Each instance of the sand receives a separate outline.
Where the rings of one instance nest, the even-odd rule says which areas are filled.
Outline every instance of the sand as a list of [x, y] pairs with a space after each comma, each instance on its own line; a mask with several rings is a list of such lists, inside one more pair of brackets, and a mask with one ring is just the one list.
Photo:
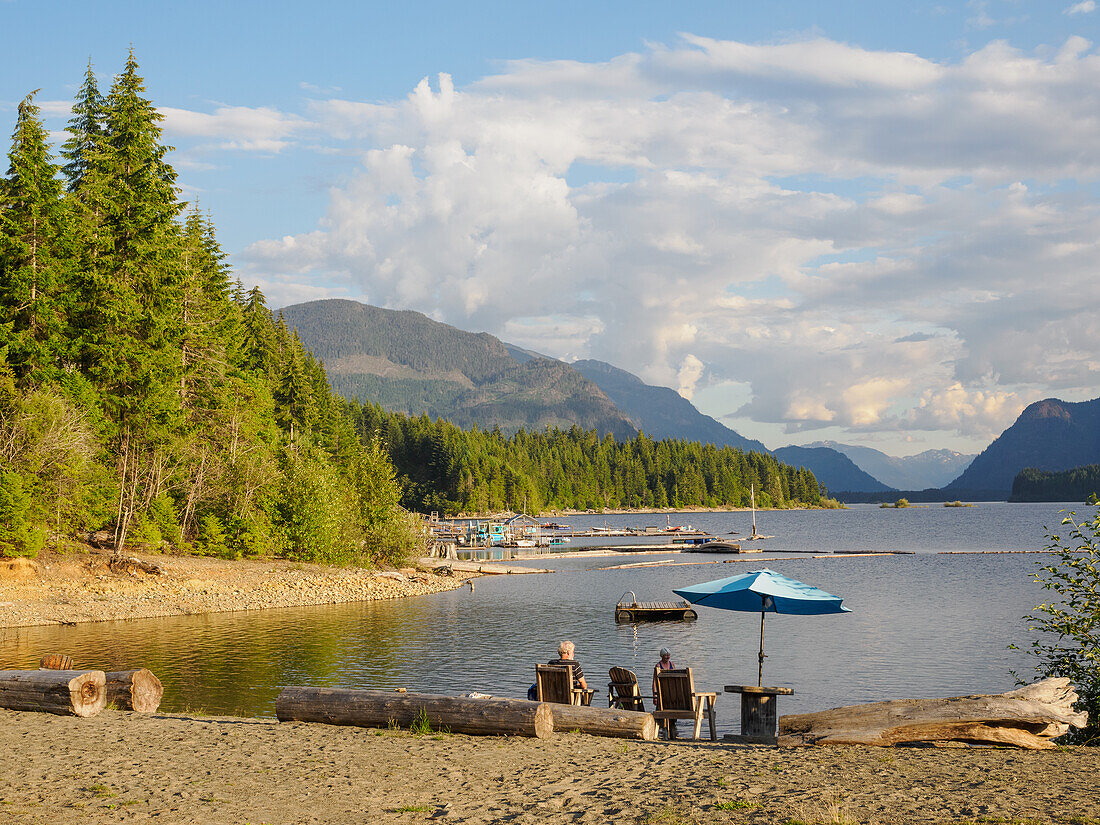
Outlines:
[[861, 823], [1055, 823], [1100, 824], [1100, 748], [1067, 748], [1041, 752], [980, 748], [939, 749], [809, 748], [790, 749], [689, 741], [627, 742], [565, 732], [547, 740], [412, 733], [265, 720], [163, 715], [144, 716], [109, 710], [90, 720], [0, 710], [0, 823], [192, 823], [294, 825], [309, 823], [567, 823]]

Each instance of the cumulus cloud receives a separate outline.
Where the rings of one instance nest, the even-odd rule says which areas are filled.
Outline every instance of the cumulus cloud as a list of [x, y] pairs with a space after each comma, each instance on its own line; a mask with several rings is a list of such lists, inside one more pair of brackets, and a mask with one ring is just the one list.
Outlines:
[[[1049, 394], [1095, 396], [1100, 330], [1093, 322], [1100, 304], [1094, 264], [1100, 259], [1100, 156], [1093, 150], [1100, 123], [1100, 55], [1080, 36], [1033, 55], [998, 40], [951, 63], [822, 39], [768, 45], [736, 43], [688, 35], [681, 42], [599, 63], [521, 60], [462, 89], [446, 75], [420, 82], [404, 99], [390, 102], [312, 101], [308, 123], [361, 151], [357, 171], [331, 194], [328, 210], [313, 232], [255, 243], [245, 254], [246, 269], [276, 301], [297, 299], [318, 279], [380, 305], [417, 309], [464, 328], [482, 330], [556, 357], [599, 357], [690, 397], [707, 383], [749, 383], [753, 394], [736, 415], [798, 431], [837, 426], [853, 432], [948, 430], [980, 440], [996, 433], [1026, 401]], [[288, 141], [311, 128], [304, 120], [248, 109], [256, 140]], [[173, 126], [227, 139], [230, 112], [176, 121]]]
[[1068, 15], [1088, 14], [1095, 11], [1097, 7], [1095, 0], [1082, 0], [1082, 2], [1075, 3], [1064, 10], [1064, 13]]

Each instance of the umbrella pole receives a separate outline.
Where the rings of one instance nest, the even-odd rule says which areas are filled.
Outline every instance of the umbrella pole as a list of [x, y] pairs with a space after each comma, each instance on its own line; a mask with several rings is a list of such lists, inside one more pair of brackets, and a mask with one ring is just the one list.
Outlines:
[[[761, 615], [760, 636], [759, 665], [758, 672], [758, 686], [762, 686], [762, 672], [765, 655], [764, 652], [764, 628], [765, 612], [762, 605]], [[765, 603], [766, 603], [766, 598], [762, 597]]]

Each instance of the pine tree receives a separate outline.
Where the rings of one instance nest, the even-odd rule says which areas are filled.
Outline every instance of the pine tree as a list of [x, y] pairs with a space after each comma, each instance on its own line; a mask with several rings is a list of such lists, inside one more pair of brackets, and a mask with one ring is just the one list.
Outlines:
[[63, 168], [70, 192], [79, 193], [102, 160], [106, 135], [104, 119], [106, 103], [99, 91], [96, 78], [89, 60], [84, 83], [78, 93], [72, 109], [73, 115], [67, 126], [70, 137], [63, 146], [61, 154], [67, 161]]
[[62, 325], [58, 296], [64, 290], [66, 275], [64, 249], [65, 213], [57, 166], [52, 159], [40, 109], [33, 102], [35, 91], [20, 103], [9, 157], [10, 166], [0, 192], [0, 323], [7, 327], [8, 341], [7, 359], [20, 385], [39, 385], [57, 373], [60, 345], [58, 340]]

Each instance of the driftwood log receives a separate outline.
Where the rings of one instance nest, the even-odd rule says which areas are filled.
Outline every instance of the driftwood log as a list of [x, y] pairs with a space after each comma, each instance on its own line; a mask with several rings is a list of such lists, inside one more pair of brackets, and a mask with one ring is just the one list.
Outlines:
[[583, 733], [607, 737], [654, 741], [657, 736], [657, 722], [650, 713], [626, 710], [559, 704], [551, 704], [554, 730], [559, 733], [577, 730]]
[[1072, 711], [1078, 697], [1067, 678], [1052, 678], [1002, 694], [932, 699], [899, 700], [844, 707], [814, 713], [780, 716], [778, 744], [784, 746], [827, 744], [856, 744], [880, 746], [957, 741], [979, 744], [1012, 745], [1028, 749], [1046, 749], [1054, 747], [1050, 740], [1066, 733], [1070, 727], [1085, 727], [1088, 713]]
[[276, 713], [279, 721], [302, 721], [366, 727], [386, 727], [392, 725], [409, 727], [424, 717], [432, 729], [477, 735], [512, 735], [546, 738], [552, 735], [554, 727], [552, 711], [548, 704], [517, 700], [466, 698], [414, 693], [310, 687], [286, 687], [276, 699]]
[[147, 669], [142, 668], [134, 670], [105, 673], [107, 702], [115, 704], [118, 709], [146, 713], [152, 713], [157, 710], [163, 696], [163, 686], [157, 677]]
[[11, 710], [48, 712], [60, 715], [74, 715], [80, 717], [91, 717], [103, 710], [106, 704], [105, 674], [101, 671], [51, 670], [0, 671], [0, 706]]

